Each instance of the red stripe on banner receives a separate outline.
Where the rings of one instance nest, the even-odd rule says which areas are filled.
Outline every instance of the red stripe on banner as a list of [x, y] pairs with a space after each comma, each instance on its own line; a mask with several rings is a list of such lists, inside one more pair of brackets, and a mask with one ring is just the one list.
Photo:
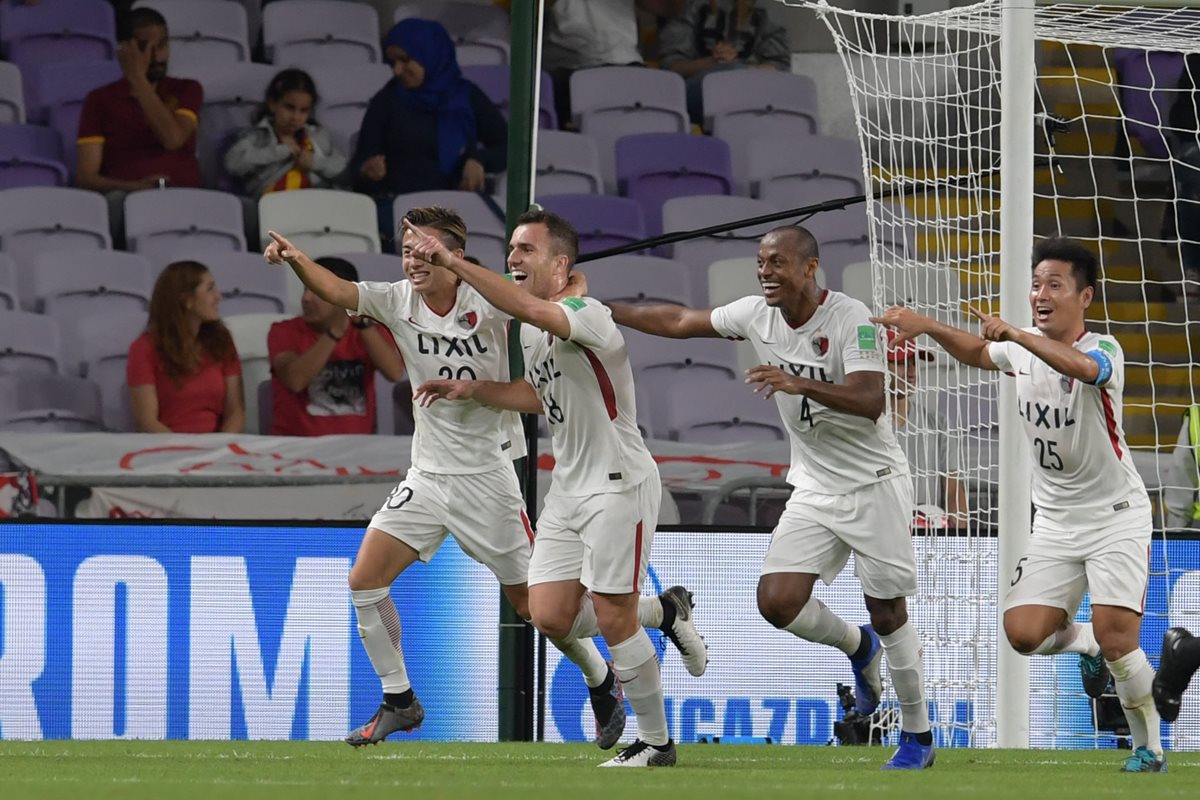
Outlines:
[[586, 348], [581, 348], [587, 357], [595, 373], [610, 421], [616, 419], [618, 413], [614, 388], [605, 368], [596, 355], [590, 350]]
[[635, 542], [635, 563], [633, 583], [633, 592], [640, 592], [640, 563], [643, 535], [643, 524], [640, 520], [636, 527]]
[[1117, 433], [1116, 422], [1111, 397], [1108, 390], [1101, 390], [1101, 397], [1105, 418], [1106, 426], [1110, 441], [1118, 460], [1123, 460], [1123, 455]]
[[535, 535], [525, 510], [523, 507], [520, 511], [521, 520], [530, 543], [534, 542]]

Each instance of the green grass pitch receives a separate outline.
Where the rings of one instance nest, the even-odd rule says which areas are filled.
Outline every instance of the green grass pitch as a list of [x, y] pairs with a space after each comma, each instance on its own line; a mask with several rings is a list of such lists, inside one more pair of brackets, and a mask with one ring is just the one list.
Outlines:
[[677, 768], [649, 770], [601, 770], [594, 768], [606, 755], [587, 745], [389, 743], [359, 751], [338, 743], [262, 742], [104, 742], [0, 742], [0, 795], [4, 798], [71, 798], [135, 798], [185, 800], [192, 798], [303, 800], [307, 798], [418, 798], [425, 800], [472, 798], [527, 800], [613, 800], [617, 798], [739, 798], [805, 800], [824, 798], [1004, 799], [1195, 798], [1200, 780], [1200, 753], [1169, 754], [1169, 774], [1127, 775], [1117, 773], [1124, 752], [940, 750], [934, 769], [921, 773], [880, 773], [879, 767], [891, 751], [879, 748], [826, 748], [783, 746], [690, 745], [680, 748]]

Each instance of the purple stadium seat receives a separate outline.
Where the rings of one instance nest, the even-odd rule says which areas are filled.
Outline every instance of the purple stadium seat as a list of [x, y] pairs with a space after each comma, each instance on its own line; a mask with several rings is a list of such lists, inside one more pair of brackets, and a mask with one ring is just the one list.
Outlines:
[[829, 278], [830, 287], [841, 287], [841, 272], [849, 264], [870, 260], [870, 249], [865, 212], [861, 207], [852, 206], [845, 210], [823, 212], [802, 223], [817, 239], [821, 264]]
[[280, 66], [297, 65], [381, 63], [379, 26], [376, 11], [366, 4], [350, 3], [339, 0], [289, 0], [268, 4], [263, 10], [263, 44], [272, 63]]
[[403, 269], [401, 256], [389, 254], [361, 253], [333, 254], [351, 263], [356, 269], [361, 281], [394, 282], [406, 279]]
[[232, 315], [270, 313], [283, 313], [287, 310], [289, 282], [300, 282], [292, 276], [290, 269], [281, 269], [266, 263], [260, 253], [209, 251], [192, 251], [188, 254], [179, 253], [172, 260], [190, 259], [205, 265], [213, 275], [218, 290], [222, 298], [220, 307], [222, 316]]
[[18, 309], [20, 305], [20, 300], [18, 280], [18, 270], [16, 264], [11, 257], [0, 253], [0, 313]]
[[111, 248], [107, 204], [103, 196], [97, 193], [73, 188], [29, 187], [0, 192], [0, 250], [13, 257], [21, 267], [34, 253], [52, 250], [87, 250]]
[[[439, 206], [456, 210], [462, 217], [468, 229], [467, 254], [477, 259], [485, 266], [493, 270], [503, 272], [508, 250], [508, 241], [503, 214], [503, 198], [494, 198], [500, 213], [500, 217], [477, 193], [453, 191], [431, 191], [397, 195], [393, 205], [394, 219], [398, 222], [409, 208]], [[397, 253], [400, 248], [400, 242], [398, 238], [395, 243]]]
[[195, 0], [138, 0], [135, 6], [152, 8], [162, 14], [168, 25], [171, 51], [169, 65], [171, 75], [183, 78], [191, 78], [191, 67], [196, 64], [250, 61], [249, 29], [246, 8], [237, 2], [199, 2]]
[[538, 196], [537, 202], [547, 210], [563, 216], [575, 226], [579, 234], [581, 253], [592, 253], [644, 239], [645, 233], [641, 206], [631, 199], [595, 194], [562, 194], [556, 195]]
[[42, 126], [15, 124], [0, 124], [0, 190], [12, 188], [35, 186], [65, 186], [69, 182], [67, 170], [62, 158], [62, 145], [56, 132]]
[[[508, 64], [476, 64], [462, 67], [463, 76], [480, 88], [500, 109], [507, 120], [509, 108], [510, 78]], [[558, 123], [554, 102], [553, 85], [548, 73], [542, 71], [539, 94], [539, 129], [557, 129]], [[539, 149], [541, 145], [541, 134], [539, 134]], [[467, 4], [477, 8], [476, 4]]]
[[0, 373], [59, 373], [63, 362], [60, 329], [57, 321], [45, 315], [16, 311], [0, 314]]
[[103, 419], [106, 429], [114, 431], [133, 431], [134, 426], [126, 382], [126, 364], [129, 348], [133, 341], [144, 332], [147, 322], [147, 315], [113, 314], [105, 309], [80, 320], [76, 327], [77, 339], [81, 342], [82, 374], [100, 387]]
[[441, 23], [447, 30], [455, 44], [458, 63], [462, 66], [507, 65], [509, 58], [508, 42], [511, 38], [508, 12], [494, 5], [450, 0], [416, 0], [398, 4], [393, 13], [393, 23], [412, 17], [434, 20]]
[[681, 76], [673, 72], [639, 67], [613, 66], [578, 70], [570, 76], [570, 92], [572, 115], [578, 129], [596, 140], [608, 192], [616, 194], [617, 184], [613, 150], [616, 140], [625, 135], [656, 132], [683, 133], [690, 130], [686, 104], [685, 82]]
[[687, 265], [673, 260], [641, 256], [626, 255], [605, 258], [586, 265], [586, 273], [590, 296], [606, 302], [639, 303], [673, 303], [691, 306], [694, 297]]
[[[672, 232], [701, 229], [723, 223], [770, 214], [777, 209], [763, 201], [742, 197], [714, 195], [699, 195], [669, 199], [663, 206], [663, 228], [665, 232]], [[730, 258], [753, 257], [757, 254], [758, 238], [781, 222], [761, 224], [717, 236], [711, 236], [678, 242], [671, 246], [674, 257], [704, 271], [714, 261]]]
[[352, 151], [351, 141], [361, 127], [364, 114], [372, 96], [390, 80], [393, 74], [387, 65], [381, 64], [313, 65], [307, 70], [314, 79], [320, 103], [313, 113], [319, 123], [330, 131], [335, 144], [343, 154], [349, 155]]
[[0, 61], [0, 123], [22, 123], [26, 121], [26, 115], [22, 77], [20, 68], [12, 64]]
[[117, 80], [121, 77], [120, 66], [114, 61], [98, 61], [94, 62], [70, 62], [63, 64], [47, 64], [38, 69], [37, 79], [39, 107], [31, 110], [36, 119], [44, 120], [60, 136], [65, 164], [70, 173], [74, 173], [76, 164], [79, 121], [85, 98], [90, 91]]
[[[27, 287], [35, 308], [59, 322], [64, 352], [75, 354], [81, 352], [82, 344], [77, 335], [77, 321], [100, 312], [101, 307], [105, 316], [126, 316], [136, 319], [145, 319], [153, 284], [152, 269], [148, 261], [138, 255], [114, 251], [99, 251], [83, 254], [59, 251], [39, 254], [33, 259], [31, 271], [20, 281]], [[73, 371], [76, 365], [68, 365], [68, 371]]]
[[241, 252], [246, 249], [242, 205], [239, 199], [231, 194], [207, 189], [167, 188], [145, 190], [129, 193], [125, 199], [125, 228], [128, 249], [152, 257], [160, 253], [173, 253], [185, 248], [190, 249]]
[[197, 154], [206, 187], [223, 188], [221, 163], [223, 152], [232, 142], [232, 137], [243, 128], [250, 126], [255, 112], [261, 104], [270, 81], [279, 70], [271, 65], [246, 62], [204, 64], [193, 69], [191, 77], [201, 83], [204, 95], [197, 136]]
[[1118, 71], [1120, 90], [1120, 107], [1125, 117], [1124, 124], [1127, 133], [1138, 141], [1152, 158], [1166, 158], [1169, 152], [1164, 133], [1173, 103], [1178, 93], [1175, 89], [1183, 72], [1185, 54], [1173, 52], [1148, 52], [1143, 50], [1117, 48], [1112, 59]]
[[857, 143], [849, 140], [820, 136], [811, 136], [800, 139], [773, 137], [753, 140], [748, 157], [748, 179], [752, 196], [768, 201], [781, 209], [795, 208], [863, 193], [863, 176], [861, 152]]
[[621, 194], [637, 201], [642, 207], [648, 235], [656, 235], [662, 231], [662, 204], [671, 198], [696, 195], [727, 195], [732, 193], [732, 177], [728, 144], [717, 139], [686, 134], [650, 133], [627, 136], [618, 139], [615, 146], [616, 170]]
[[0, 429], [7, 431], [48, 432], [92, 432], [104, 430], [99, 386], [91, 381], [81, 377], [43, 374], [0, 375]]
[[[784, 441], [786, 433], [775, 402], [765, 402], [741, 380], [727, 378], [713, 370], [696, 370], [677, 376], [671, 390], [656, 395], [658, 424], [667, 430], [671, 437], [680, 441], [713, 444], [739, 443], [749, 441]], [[695, 402], [696, 397], [704, 397], [704, 403]]]
[[36, 4], [28, 5], [9, 2], [0, 3], [0, 49], [7, 59], [20, 67], [24, 76], [25, 97], [27, 108], [39, 106], [34, 79], [37, 68], [44, 64], [112, 59], [116, 56], [115, 19], [112, 5], [104, 0], [49, 0]]

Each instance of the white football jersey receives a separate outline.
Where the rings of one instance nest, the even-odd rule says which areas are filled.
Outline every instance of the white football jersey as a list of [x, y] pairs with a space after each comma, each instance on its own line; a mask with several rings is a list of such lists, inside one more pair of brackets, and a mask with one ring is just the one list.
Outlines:
[[[870, 313], [863, 303], [839, 292], [824, 290], [819, 306], [808, 321], [795, 329], [786, 321], [781, 310], [769, 306], [761, 296], [746, 297], [711, 311], [712, 326], [721, 335], [750, 341], [760, 362], [799, 376], [834, 384], [844, 383], [848, 374], [861, 371], [887, 373], [877, 327], [869, 321]], [[843, 494], [882, 480], [909, 474], [907, 463], [884, 413], [875, 421], [825, 407], [811, 398], [779, 392], [773, 395], [791, 441], [791, 464], [787, 479], [792, 486], [823, 494]]]
[[567, 341], [530, 325], [522, 325], [521, 334], [527, 380], [538, 392], [551, 434], [555, 461], [551, 491], [560, 495], [577, 496], [623, 491], [634, 487], [650, 476], [657, 475], [657, 467], [637, 428], [633, 377], [624, 341], [607, 307], [592, 298], [568, 298], [560, 303], [571, 326]]
[[[1100, 386], [1065, 377], [1025, 348], [1013, 342], [993, 342], [988, 347], [988, 354], [997, 367], [1016, 379], [1018, 412], [1032, 451], [1032, 502], [1043, 520], [1076, 528], [1106, 521], [1119, 506], [1148, 502], [1146, 490], [1126, 444], [1122, 426], [1122, 398], [1125, 376], [1123, 351], [1115, 338], [1088, 331], [1072, 346], [1082, 352], [1100, 351], [1112, 364], [1112, 372]], [[1033, 335], [1042, 335], [1036, 328], [1026, 328]]]
[[[394, 283], [359, 281], [359, 314], [374, 318], [390, 329], [403, 357], [410, 382], [414, 389], [426, 380], [445, 379], [508, 381], [509, 375], [507, 334], [508, 319], [465, 283], [459, 285], [455, 305], [444, 315], [436, 314], [406, 280]], [[494, 470], [525, 454], [525, 443], [517, 412], [501, 411], [473, 400], [442, 400], [426, 408], [414, 404], [415, 431], [412, 442], [411, 465], [427, 473], [474, 474]]]

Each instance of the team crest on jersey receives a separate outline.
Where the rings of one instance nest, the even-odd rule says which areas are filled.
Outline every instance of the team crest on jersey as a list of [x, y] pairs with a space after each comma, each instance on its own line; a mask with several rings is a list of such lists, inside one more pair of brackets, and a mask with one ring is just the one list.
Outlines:
[[824, 335], [816, 335], [810, 340], [815, 353], [819, 357], [823, 357], [828, 353], [829, 347], [829, 338]]
[[1060, 375], [1060, 387], [1064, 393], [1070, 394], [1073, 388], [1074, 379], [1067, 376]]
[[463, 328], [468, 330], [473, 329], [476, 325], [479, 317], [475, 311], [469, 311], [458, 317], [458, 324]]

